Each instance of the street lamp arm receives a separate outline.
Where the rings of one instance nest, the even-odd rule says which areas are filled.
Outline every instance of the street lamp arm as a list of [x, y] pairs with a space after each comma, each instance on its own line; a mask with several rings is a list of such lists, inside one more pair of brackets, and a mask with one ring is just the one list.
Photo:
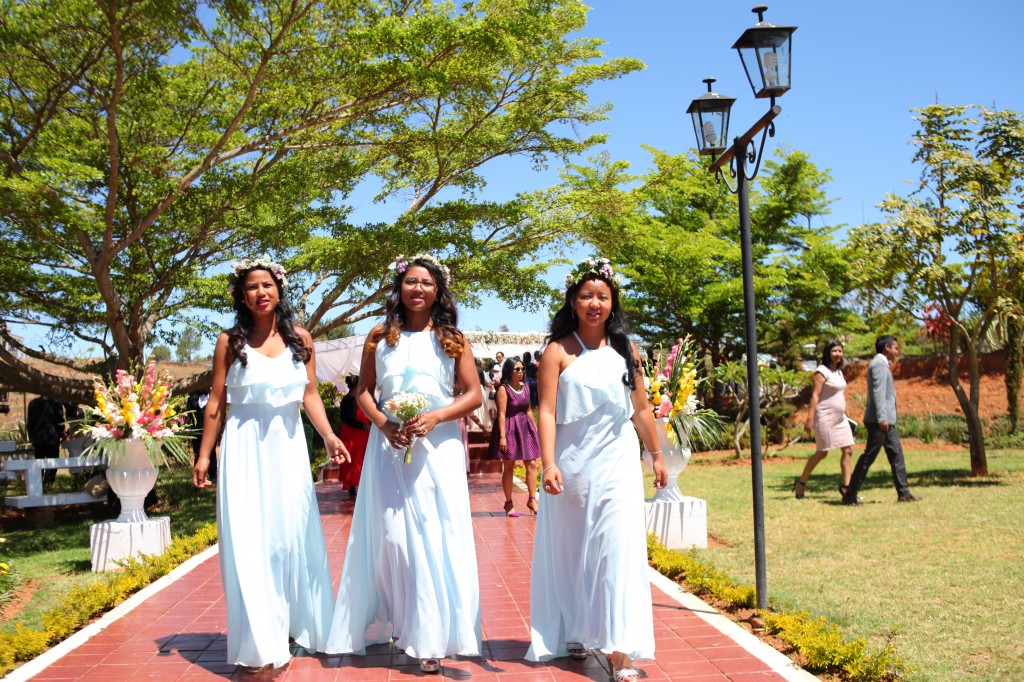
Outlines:
[[[750, 129], [741, 136], [735, 139], [734, 144], [712, 163], [709, 169], [711, 173], [718, 173], [726, 163], [731, 163], [737, 150], [745, 150], [759, 132], [769, 127], [768, 134], [774, 137], [774, 126], [773, 121], [781, 112], [781, 106], [773, 105]], [[761, 148], [763, 151], [764, 138], [762, 138]], [[755, 161], [752, 157], [749, 161]], [[752, 151], [748, 156], [753, 155]]]

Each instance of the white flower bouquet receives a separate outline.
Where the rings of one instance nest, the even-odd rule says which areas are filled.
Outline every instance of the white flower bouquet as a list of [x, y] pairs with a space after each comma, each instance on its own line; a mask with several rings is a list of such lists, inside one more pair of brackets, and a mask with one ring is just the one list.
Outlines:
[[[430, 401], [426, 395], [414, 392], [400, 392], [391, 397], [384, 405], [386, 411], [404, 423], [427, 410]], [[412, 442], [406, 449], [404, 457], [404, 463], [411, 464], [411, 456]]]

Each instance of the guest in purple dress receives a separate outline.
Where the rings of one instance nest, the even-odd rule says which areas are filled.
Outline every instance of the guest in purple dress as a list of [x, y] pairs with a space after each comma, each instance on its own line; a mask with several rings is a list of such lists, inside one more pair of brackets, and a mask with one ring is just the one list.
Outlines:
[[526, 481], [529, 493], [527, 508], [536, 515], [539, 506], [536, 497], [540, 448], [537, 430], [530, 409], [530, 389], [525, 380], [523, 363], [517, 356], [506, 360], [502, 368], [501, 382], [496, 391], [497, 414], [491, 435], [489, 455], [503, 461], [502, 485], [506, 500], [504, 508], [507, 517], [518, 517], [512, 498], [512, 483], [515, 460], [523, 460], [526, 468]]

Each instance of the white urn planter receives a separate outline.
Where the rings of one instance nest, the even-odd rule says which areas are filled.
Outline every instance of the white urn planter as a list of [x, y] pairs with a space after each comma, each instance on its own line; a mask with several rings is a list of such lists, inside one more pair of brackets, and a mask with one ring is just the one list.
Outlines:
[[[646, 501], [647, 532], [654, 534], [663, 545], [670, 549], [707, 548], [707, 509], [705, 500], [693, 497], [684, 496], [678, 486], [678, 478], [688, 464], [691, 454], [690, 450], [670, 440], [668, 434], [668, 418], [655, 419], [657, 436], [668, 478], [666, 487], [657, 490], [653, 498]], [[645, 453], [644, 457], [646, 465], [653, 470], [653, 458]]]
[[141, 439], [129, 439], [125, 441], [123, 454], [110, 455], [106, 472], [106, 477], [110, 487], [120, 499], [121, 511], [116, 521], [121, 523], [142, 522], [149, 520], [144, 510], [144, 500], [155, 485], [158, 473], [149, 456], [145, 441]]
[[[668, 501], [679, 501], [683, 499], [683, 495], [678, 486], [678, 479], [682, 472], [688, 464], [691, 454], [690, 450], [670, 440], [668, 434], [669, 425], [668, 418], [660, 418], [655, 420], [657, 436], [659, 441], [658, 449], [662, 451], [663, 462], [668, 476], [667, 487], [658, 490], [651, 501], [657, 502]], [[653, 471], [653, 458], [646, 451], [643, 456], [646, 466]]]

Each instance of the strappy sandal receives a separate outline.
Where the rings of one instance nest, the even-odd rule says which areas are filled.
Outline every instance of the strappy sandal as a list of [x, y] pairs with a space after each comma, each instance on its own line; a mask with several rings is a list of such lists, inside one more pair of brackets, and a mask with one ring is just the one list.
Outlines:
[[512, 500], [507, 500], [504, 505], [504, 510], [507, 517], [513, 518], [517, 518], [520, 516], [519, 513], [514, 510], [514, 504]]
[[425, 673], [435, 674], [440, 671], [440, 661], [436, 658], [423, 658], [419, 660], [419, 666], [421, 671]]
[[588, 649], [580, 642], [571, 642], [567, 644], [567, 650], [570, 658], [577, 660], [582, 660], [587, 658], [588, 654]]
[[537, 497], [533, 496], [529, 496], [527, 504], [527, 508], [536, 516], [538, 512], [538, 502]]
[[639, 682], [640, 676], [639, 671], [631, 667], [614, 670], [614, 682]]

